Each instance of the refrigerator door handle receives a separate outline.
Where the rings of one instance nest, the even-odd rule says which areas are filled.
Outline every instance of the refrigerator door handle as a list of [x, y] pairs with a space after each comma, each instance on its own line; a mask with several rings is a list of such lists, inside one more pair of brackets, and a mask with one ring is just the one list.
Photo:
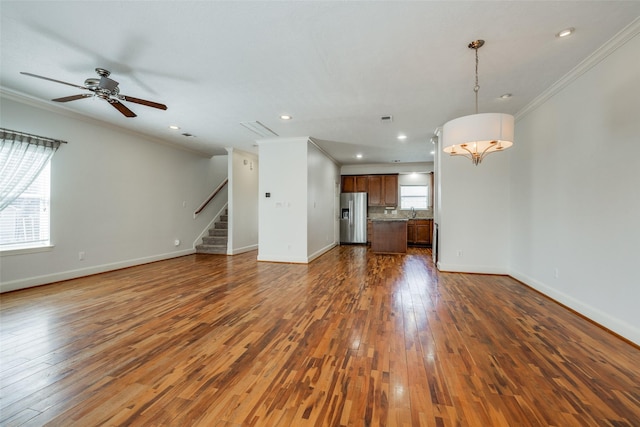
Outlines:
[[349, 200], [349, 225], [352, 226], [353, 224], [353, 204], [354, 204], [353, 200]]

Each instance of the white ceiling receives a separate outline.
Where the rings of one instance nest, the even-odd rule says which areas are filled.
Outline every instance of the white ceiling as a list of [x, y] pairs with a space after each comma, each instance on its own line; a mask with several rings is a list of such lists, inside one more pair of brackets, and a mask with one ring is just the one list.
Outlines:
[[[341, 164], [432, 161], [430, 138], [436, 128], [455, 117], [474, 113], [474, 53], [466, 44], [480, 38], [487, 42], [480, 50], [480, 112], [516, 113], [640, 15], [640, 1], [358, 1], [260, 1], [1, 1], [0, 86], [5, 93], [45, 100], [49, 104], [209, 154], [224, 153], [224, 146], [257, 152], [255, 141], [259, 137], [241, 126], [241, 122], [259, 121], [282, 137], [311, 136]], [[24, 71], [80, 85], [89, 77], [95, 77], [95, 67], [107, 68], [123, 94], [167, 104], [167, 112], [125, 102], [139, 117], [128, 119], [101, 99], [84, 99], [62, 104], [47, 100], [82, 93], [79, 89], [19, 74]], [[565, 27], [576, 27], [575, 35], [561, 40], [554, 35]], [[381, 123], [380, 116], [393, 115], [393, 122]], [[291, 114], [294, 120], [281, 121], [280, 114]], [[178, 132], [167, 128], [173, 123], [182, 127]], [[498, 99], [504, 93], [514, 94], [509, 100]], [[408, 135], [404, 143], [397, 140], [398, 134]], [[195, 138], [181, 136], [182, 131], [193, 134]], [[357, 161], [356, 152], [365, 156]]]

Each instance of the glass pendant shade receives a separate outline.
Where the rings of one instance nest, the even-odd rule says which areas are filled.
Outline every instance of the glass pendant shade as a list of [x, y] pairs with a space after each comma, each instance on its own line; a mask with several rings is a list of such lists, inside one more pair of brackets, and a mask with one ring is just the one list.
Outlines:
[[445, 145], [444, 152], [454, 156], [463, 156], [468, 158], [477, 166], [489, 153], [503, 151], [513, 145], [514, 135], [514, 116], [500, 113], [483, 113], [465, 116], [449, 121], [444, 125], [442, 140]]

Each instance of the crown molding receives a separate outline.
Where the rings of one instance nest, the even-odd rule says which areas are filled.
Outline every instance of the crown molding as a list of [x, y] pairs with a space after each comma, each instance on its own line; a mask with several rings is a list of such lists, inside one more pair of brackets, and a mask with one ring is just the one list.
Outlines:
[[317, 141], [313, 137], [309, 137], [309, 143], [311, 144], [317, 149], [331, 161], [338, 167], [342, 166], [343, 165], [339, 162], [337, 160], [321, 147], [319, 146]]
[[536, 109], [552, 97], [606, 58], [612, 53], [632, 39], [640, 34], [640, 17], [638, 17], [607, 42], [595, 51], [584, 60], [538, 96], [514, 115], [516, 121]]
[[51, 105], [50, 103], [34, 97], [2, 87], [0, 87], [0, 98], [4, 98], [26, 105], [85, 122], [92, 125], [100, 126], [128, 134], [132, 136], [167, 146], [177, 150], [184, 151], [200, 156], [212, 157], [212, 153], [202, 151], [176, 144], [166, 140], [115, 125], [69, 109], [61, 105]]

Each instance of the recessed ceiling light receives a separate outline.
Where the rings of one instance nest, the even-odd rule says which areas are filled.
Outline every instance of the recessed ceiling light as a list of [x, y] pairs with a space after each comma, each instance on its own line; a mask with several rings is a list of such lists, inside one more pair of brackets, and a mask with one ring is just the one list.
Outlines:
[[170, 125], [169, 128], [173, 130], [179, 130], [180, 128], [179, 126], [175, 125]]
[[500, 99], [508, 99], [512, 97], [512, 94], [510, 93], [506, 93], [502, 95], [501, 94]]
[[556, 34], [556, 37], [560, 38], [567, 37], [571, 35], [575, 32], [575, 28], [571, 27], [562, 30]]
[[398, 135], [397, 139], [400, 140], [406, 140], [407, 138], [407, 136], [403, 134], [399, 134], [401, 135]]
[[288, 115], [282, 115], [279, 117], [283, 120], [291, 120], [292, 118], [292, 116]]
[[360, 159], [364, 156], [362, 154], [356, 154], [356, 158]]
[[433, 154], [431, 155], [435, 154], [435, 151], [430, 151], [430, 154]]

